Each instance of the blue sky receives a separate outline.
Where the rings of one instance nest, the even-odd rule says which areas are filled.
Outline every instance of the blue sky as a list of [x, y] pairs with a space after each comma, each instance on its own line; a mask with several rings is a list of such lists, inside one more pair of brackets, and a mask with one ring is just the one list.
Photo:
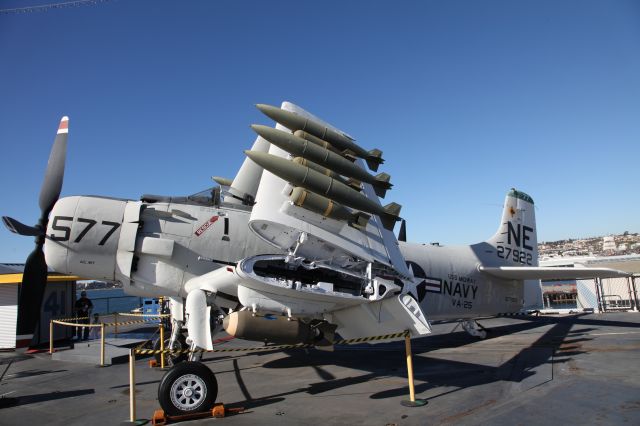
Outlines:
[[[18, 14], [0, 14], [0, 75], [1, 213], [33, 225], [38, 217], [37, 197], [59, 117], [70, 116], [69, 146], [63, 195], [96, 194], [137, 199], [144, 193], [183, 195], [211, 186], [210, 175], [233, 177], [254, 137], [249, 124], [271, 124], [252, 105], [290, 100], [353, 135], [362, 147], [382, 149], [394, 188], [384, 200], [402, 203], [411, 241], [465, 244], [487, 239], [497, 228], [505, 194], [512, 186], [529, 193], [536, 202], [539, 241], [640, 230], [640, 3], [632, 1], [272, 1], [178, 1], [118, 0], [94, 5]], [[23, 261], [33, 245], [32, 240], [15, 236], [0, 229], [0, 262]], [[0, 10], [47, 2], [42, 1], [0, 1]]]

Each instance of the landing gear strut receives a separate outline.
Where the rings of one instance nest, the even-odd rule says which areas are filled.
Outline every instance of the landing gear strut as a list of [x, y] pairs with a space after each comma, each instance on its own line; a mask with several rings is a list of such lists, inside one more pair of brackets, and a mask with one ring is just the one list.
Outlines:
[[[164, 346], [165, 350], [171, 350], [173, 351], [184, 350], [188, 348], [184, 334], [178, 334], [174, 341], [173, 337], [169, 339], [165, 339]], [[175, 365], [186, 360], [188, 357], [188, 353], [171, 353], [169, 354], [165, 354], [165, 362], [168, 362], [169, 366]], [[155, 341], [153, 349], [159, 351], [160, 349], [160, 340], [159, 338]], [[161, 362], [161, 353], [154, 354], [154, 357], [159, 366]]]

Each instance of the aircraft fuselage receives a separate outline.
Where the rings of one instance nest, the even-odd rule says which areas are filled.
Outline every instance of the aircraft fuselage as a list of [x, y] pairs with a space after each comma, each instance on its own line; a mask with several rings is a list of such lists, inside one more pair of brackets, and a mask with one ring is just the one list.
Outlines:
[[[185, 282], [217, 269], [222, 265], [260, 254], [282, 254], [281, 250], [265, 242], [249, 230], [250, 208], [235, 204], [209, 205], [205, 202], [187, 204], [173, 201], [149, 202], [122, 200], [100, 197], [67, 197], [59, 200], [51, 215], [45, 248], [47, 263], [57, 271], [81, 276], [88, 279], [98, 279], [121, 282], [127, 294], [150, 297], [166, 296], [186, 298]], [[478, 270], [481, 259], [496, 255], [491, 246], [485, 243], [469, 246], [445, 247], [406, 243], [400, 243], [401, 252], [413, 270], [414, 275], [423, 280], [417, 285], [415, 297], [431, 320], [467, 318], [519, 311], [523, 302], [523, 282], [501, 280], [489, 277]]]

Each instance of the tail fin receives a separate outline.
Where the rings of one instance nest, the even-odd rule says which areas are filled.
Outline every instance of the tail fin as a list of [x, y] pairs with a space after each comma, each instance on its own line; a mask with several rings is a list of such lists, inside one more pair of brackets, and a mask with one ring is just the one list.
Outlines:
[[377, 171], [380, 164], [381, 164], [385, 161], [382, 158], [382, 153], [383, 152], [378, 149], [373, 149], [369, 151], [366, 159], [365, 160], [369, 168], [373, 171]]
[[379, 197], [384, 198], [387, 190], [391, 189], [392, 185], [389, 181], [390, 181], [390, 175], [383, 172], [375, 176], [376, 183], [373, 185], [375, 193]]
[[399, 216], [402, 206], [394, 202], [384, 205], [385, 214], [381, 217], [382, 223], [384, 228], [388, 230], [393, 230], [396, 221], [402, 220]]
[[352, 226], [356, 228], [361, 230], [365, 229], [367, 225], [370, 218], [370, 217], [371, 216], [366, 213], [362, 212], [357, 212], [353, 214], [352, 222]]
[[512, 188], [506, 197], [500, 225], [496, 234], [486, 242], [496, 249], [497, 257], [506, 261], [500, 263], [519, 265], [538, 266], [538, 258], [537, 237], [534, 206], [533, 199], [525, 193]]
[[397, 240], [402, 242], [406, 242], [407, 241], [406, 232], [406, 220], [402, 218], [400, 230], [399, 231]]

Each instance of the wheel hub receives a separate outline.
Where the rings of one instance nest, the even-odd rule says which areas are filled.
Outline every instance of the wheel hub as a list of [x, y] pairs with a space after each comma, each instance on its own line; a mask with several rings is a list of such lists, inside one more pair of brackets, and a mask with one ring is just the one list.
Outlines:
[[173, 405], [183, 411], [192, 411], [198, 408], [205, 400], [207, 393], [207, 386], [202, 378], [193, 374], [186, 374], [176, 379], [171, 386], [170, 395]]

